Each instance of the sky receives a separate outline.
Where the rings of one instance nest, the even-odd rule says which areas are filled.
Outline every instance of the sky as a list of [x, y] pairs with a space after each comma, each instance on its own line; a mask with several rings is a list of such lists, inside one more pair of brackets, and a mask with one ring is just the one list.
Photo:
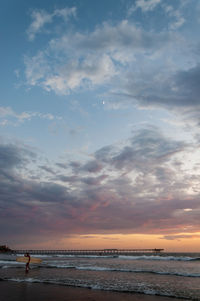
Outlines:
[[0, 72], [1, 85], [0, 102], [0, 244], [6, 244], [12, 248], [59, 249], [148, 248], [163, 248], [167, 251], [200, 251], [200, 128], [200, 2], [196, 0], [53, 0], [46, 1], [30, 0], [2, 0], [0, 14], [1, 65]]

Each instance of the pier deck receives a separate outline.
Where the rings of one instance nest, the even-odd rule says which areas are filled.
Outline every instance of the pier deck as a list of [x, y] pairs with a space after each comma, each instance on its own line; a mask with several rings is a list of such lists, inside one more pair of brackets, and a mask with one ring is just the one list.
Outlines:
[[164, 251], [164, 249], [160, 249], [154, 248], [156, 249], [109, 249], [89, 250], [29, 250], [13, 250], [14, 253], [19, 254], [24, 254], [28, 252], [30, 254], [52, 255], [56, 254], [65, 255], [95, 255], [99, 256], [112, 255], [134, 255], [137, 253], [159, 253], [163, 251]]

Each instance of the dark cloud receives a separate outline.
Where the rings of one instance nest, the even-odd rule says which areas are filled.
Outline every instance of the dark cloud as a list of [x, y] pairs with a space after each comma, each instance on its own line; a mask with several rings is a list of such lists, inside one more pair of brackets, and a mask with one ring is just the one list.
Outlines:
[[59, 204], [61, 202], [63, 202], [69, 198], [67, 188], [63, 186], [56, 184], [52, 182], [53, 183], [44, 182], [40, 182], [42, 183], [32, 183], [31, 188], [30, 190], [29, 188], [29, 198], [30, 196], [32, 200], [35, 200], [43, 203], [44, 202], [51, 202]]
[[31, 155], [32, 156], [35, 157], [35, 155], [33, 152], [26, 148], [21, 146], [21, 147], [11, 144], [1, 144], [0, 147], [0, 168], [3, 169], [11, 169], [15, 167], [19, 167], [23, 165], [23, 164], [28, 158], [30, 162]]
[[199, 64], [194, 67], [187, 70], [177, 72], [174, 79], [175, 79], [175, 87], [177, 91], [177, 92], [181, 97], [181, 102], [178, 104], [183, 105], [190, 106], [194, 105], [195, 106], [200, 104], [200, 96], [199, 98], [200, 92], [200, 64]]
[[100, 185], [103, 180], [107, 178], [107, 176], [105, 175], [101, 175], [103, 176], [95, 177], [84, 177], [82, 180], [82, 182], [88, 185]]
[[92, 173], [97, 173], [101, 171], [103, 167], [102, 164], [98, 163], [98, 161], [96, 160], [92, 160], [94, 161], [90, 161], [85, 164], [81, 167], [81, 170], [84, 171]]
[[42, 165], [44, 166], [39, 166], [41, 169], [49, 173], [54, 175], [55, 173], [55, 172], [52, 168]]
[[78, 169], [81, 165], [81, 163], [76, 161], [71, 161], [69, 165], [70, 166], [75, 169]]
[[[75, 162], [66, 162], [66, 166], [72, 167], [72, 169], [63, 169], [63, 173], [49, 179], [49, 167], [38, 163], [39, 171], [41, 166], [44, 173], [33, 180], [31, 176], [24, 177], [23, 171], [28, 169], [28, 163], [32, 156], [28, 149], [7, 145], [0, 146], [0, 150], [9, 150], [4, 158], [9, 161], [0, 164], [1, 179], [0, 186], [0, 228], [2, 238], [15, 236], [22, 237], [22, 233], [26, 235], [38, 236], [61, 237], [72, 234], [113, 233], [151, 233], [169, 235], [175, 235], [179, 232], [185, 232], [190, 225], [190, 232], [196, 232], [200, 225], [199, 218], [199, 194], [191, 195], [187, 192], [198, 178], [188, 174], [182, 171], [182, 164], [177, 165], [173, 158], [178, 154], [185, 151], [188, 147], [184, 143], [167, 138], [156, 128], [151, 128], [135, 131], [129, 139], [121, 144], [108, 146], [98, 150], [93, 154], [95, 159], [87, 161], [83, 164]], [[9, 169], [9, 178], [5, 171], [7, 165]], [[53, 163], [50, 170], [54, 172]], [[189, 212], [184, 208], [192, 208]], [[20, 165], [20, 169], [14, 168]], [[57, 170], [57, 163], [54, 168]]]
[[113, 146], [106, 146], [100, 149], [95, 152], [95, 157], [96, 159], [106, 163], [109, 163], [112, 156], [114, 150]]
[[63, 163], [57, 163], [54, 165], [56, 165], [61, 168], [66, 169], [67, 167], [67, 165]]
[[82, 164], [81, 162], [75, 161], [71, 161], [69, 165], [72, 169], [73, 172], [76, 173], [83, 172], [88, 173], [98, 173], [103, 169], [103, 165], [98, 160], [94, 159], [94, 160], [87, 161], [87, 162]]
[[153, 127], [149, 127], [148, 129], [143, 129], [134, 133], [133, 132], [133, 136], [124, 147], [119, 148], [119, 147], [114, 148], [113, 146], [101, 149], [95, 153], [95, 157], [99, 159], [99, 162], [105, 162], [109, 165], [113, 166], [120, 170], [127, 170], [125, 171], [136, 170], [143, 171], [147, 172], [153, 166], [159, 166], [162, 162], [166, 162], [170, 160], [173, 155], [182, 151], [186, 148], [187, 144], [180, 141], [175, 141], [164, 136], [162, 134], [158, 129]]
[[186, 70], [180, 70], [175, 72], [169, 71], [165, 74], [161, 74], [159, 70], [152, 71], [151, 77], [148, 73], [140, 74], [129, 72], [123, 84], [121, 92], [118, 93], [119, 103], [123, 103], [123, 99], [126, 99], [128, 103], [136, 103], [140, 106], [144, 107], [163, 108], [173, 110], [177, 112], [184, 112], [184, 110], [194, 108], [200, 105], [199, 91], [200, 93], [200, 66], [198, 63], [195, 67], [189, 68]]
[[61, 182], [75, 183], [77, 179], [77, 177], [75, 176], [70, 176], [61, 175], [57, 176], [56, 180], [63, 181]]

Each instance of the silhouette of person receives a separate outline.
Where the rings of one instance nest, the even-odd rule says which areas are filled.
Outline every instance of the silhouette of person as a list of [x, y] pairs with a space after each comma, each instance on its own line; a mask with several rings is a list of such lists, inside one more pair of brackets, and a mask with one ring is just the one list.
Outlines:
[[25, 272], [28, 273], [30, 268], [29, 265], [31, 257], [30, 257], [29, 253], [27, 253], [23, 256], [28, 257], [28, 262], [26, 263], [26, 267]]

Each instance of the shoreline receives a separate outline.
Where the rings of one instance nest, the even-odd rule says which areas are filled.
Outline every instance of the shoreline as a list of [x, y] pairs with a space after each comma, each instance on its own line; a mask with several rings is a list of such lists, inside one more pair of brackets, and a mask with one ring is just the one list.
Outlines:
[[155, 301], [170, 301], [174, 300], [181, 301], [186, 300], [181, 298], [176, 298], [154, 295], [148, 295], [139, 293], [121, 292], [107, 291], [76, 287], [53, 284], [38, 283], [22, 282], [17, 282], [6, 280], [4, 281], [0, 281], [1, 301], [20, 301], [24, 300], [29, 301], [47, 301], [45, 300], [52, 301], [103, 301]]

